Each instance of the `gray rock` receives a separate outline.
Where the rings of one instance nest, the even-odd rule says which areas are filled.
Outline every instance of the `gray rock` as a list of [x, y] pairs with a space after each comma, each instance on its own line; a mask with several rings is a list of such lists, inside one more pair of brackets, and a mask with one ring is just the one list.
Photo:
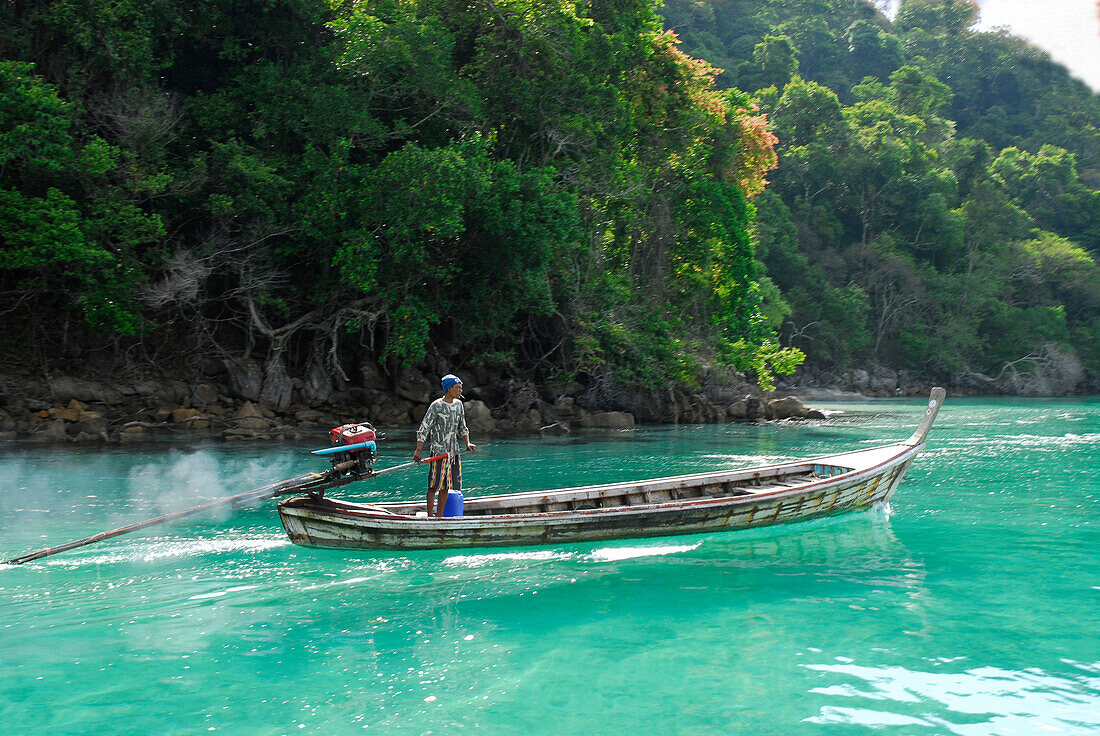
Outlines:
[[869, 382], [869, 387], [871, 390], [891, 393], [897, 389], [898, 385], [898, 380], [896, 372], [881, 367], [877, 367]]
[[199, 383], [192, 388], [191, 395], [191, 402], [193, 406], [204, 407], [217, 403], [219, 398], [219, 394], [217, 389], [212, 383]]
[[570, 433], [569, 425], [563, 422], [556, 422], [556, 423], [542, 427], [539, 430], [540, 434], [546, 436], [563, 436]]
[[[135, 393], [141, 396], [147, 397], [159, 395], [166, 395], [168, 392], [163, 389], [163, 387], [150, 381], [139, 381], [130, 387]], [[175, 400], [166, 396], [171, 401]]]
[[537, 431], [542, 425], [542, 417], [538, 409], [532, 408], [521, 414], [518, 418], [516, 423], [518, 428], [524, 431]]
[[271, 407], [278, 411], [284, 411], [291, 403], [293, 391], [293, 382], [288, 373], [285, 365], [281, 358], [273, 358], [266, 363], [263, 384], [259, 400], [266, 406]]
[[495, 370], [487, 367], [478, 367], [472, 369], [473, 377], [475, 383], [481, 386], [485, 386], [493, 384], [499, 376], [499, 370]]
[[[392, 396], [388, 393], [380, 390], [374, 389], [350, 388], [347, 392], [348, 401], [342, 403], [353, 404], [362, 407], [368, 407], [382, 405], [391, 400]], [[339, 403], [330, 399], [327, 403], [332, 404]]]
[[538, 393], [532, 385], [525, 383], [513, 389], [508, 401], [508, 405], [517, 411], [522, 412], [526, 412], [532, 408], [538, 406], [540, 399]]
[[310, 404], [318, 404], [327, 401], [333, 393], [332, 383], [328, 374], [322, 365], [316, 362], [312, 362], [305, 376], [301, 390], [303, 396]]
[[379, 405], [377, 413], [368, 419], [378, 428], [408, 426], [411, 422], [409, 410], [412, 406], [411, 403], [403, 401], [390, 401], [383, 404]]
[[467, 422], [480, 422], [493, 419], [490, 409], [483, 401], [475, 400], [463, 401], [463, 406]]
[[492, 416], [490, 409], [484, 402], [476, 400], [464, 401], [464, 408], [468, 427], [472, 433], [484, 434], [493, 431], [496, 426], [496, 422]]
[[149, 432], [145, 427], [137, 426], [125, 428], [119, 432], [118, 438], [121, 443], [126, 443], [145, 440], [149, 437]]
[[69, 440], [66, 431], [66, 424], [65, 420], [59, 418], [51, 421], [43, 422], [35, 427], [29, 439], [30, 442], [39, 443], [50, 443], [65, 442]]
[[130, 385], [119, 385], [118, 389], [122, 394], [143, 400], [155, 397], [162, 402], [179, 406], [189, 406], [191, 398], [191, 387], [187, 382], [172, 380], [159, 381], [153, 380], [142, 380]]
[[746, 419], [753, 421], [759, 421], [764, 420], [767, 416], [767, 405], [762, 398], [751, 396], [746, 396], [745, 400], [746, 408]]
[[773, 399], [768, 403], [772, 416], [776, 419], [786, 419], [796, 417], [802, 417], [805, 413], [805, 408], [802, 403], [797, 397], [790, 396]]
[[108, 421], [103, 418], [80, 421], [68, 426], [67, 430], [71, 435], [87, 434], [105, 439], [107, 438]]
[[554, 403], [554, 410], [559, 416], [566, 417], [570, 417], [574, 415], [576, 407], [575, 406], [575, 399], [571, 396], [565, 395], [558, 398]]
[[418, 404], [428, 404], [435, 398], [437, 394], [442, 395], [442, 389], [435, 381], [431, 381], [424, 375], [410, 368], [406, 368], [402, 371], [396, 387], [396, 393], [401, 397]]
[[172, 411], [170, 416], [173, 423], [177, 423], [184, 422], [200, 415], [199, 410], [188, 408], [177, 408]]
[[618, 429], [633, 429], [636, 423], [634, 415], [627, 412], [599, 412], [593, 414], [590, 418], [591, 426], [599, 428]]
[[174, 380], [165, 382], [164, 387], [165, 394], [171, 396], [173, 400], [181, 405], [185, 405], [190, 402], [193, 386], [190, 382]]
[[519, 432], [537, 432], [545, 423], [542, 419], [538, 410], [532, 409], [525, 412], [521, 412], [513, 410], [509, 412], [504, 416], [496, 420], [496, 429]]
[[244, 360], [226, 359], [225, 366], [230, 378], [229, 387], [233, 396], [254, 401], [259, 399], [263, 384], [263, 373], [258, 363], [253, 360]]
[[385, 380], [377, 364], [373, 360], [368, 360], [359, 365], [360, 384], [365, 388], [380, 390], [385, 387]]
[[109, 404], [121, 403], [125, 398], [121, 392], [111, 387], [97, 383], [65, 376], [48, 379], [48, 387], [50, 392], [57, 400], [66, 401], [73, 398], [85, 402], [101, 402]]
[[0, 431], [0, 442], [15, 441], [18, 437], [18, 433], [14, 431]]
[[261, 417], [263, 416], [260, 410], [250, 401], [245, 401], [234, 415], [237, 418], [248, 418]]
[[262, 417], [256, 416], [244, 417], [231, 420], [232, 427], [230, 431], [261, 431], [270, 429], [272, 425], [270, 421]]

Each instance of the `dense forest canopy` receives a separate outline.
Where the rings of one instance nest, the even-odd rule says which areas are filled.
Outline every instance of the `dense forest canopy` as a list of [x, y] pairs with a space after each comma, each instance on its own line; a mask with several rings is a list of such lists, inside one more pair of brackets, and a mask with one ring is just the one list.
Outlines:
[[136, 2], [63, 1], [4, 3], [0, 44], [0, 134], [2, 141], [0, 296], [9, 324], [2, 348], [11, 356], [45, 362], [105, 345], [132, 359], [193, 366], [209, 356], [263, 355], [265, 399], [279, 406], [290, 400], [289, 372], [344, 380], [378, 362], [390, 372], [436, 355], [458, 362], [506, 365], [550, 381], [615, 371], [624, 380], [691, 380], [696, 346], [763, 376], [798, 361], [798, 352], [779, 348], [762, 316], [746, 194], [758, 191], [774, 161], [773, 139], [743, 93], [714, 89], [715, 69], [684, 54], [648, 1], [571, 4], [511, 0], [453, 4], [449, 0]]
[[766, 193], [756, 198], [755, 250], [785, 301], [784, 343], [802, 348], [810, 362], [834, 369], [874, 361], [930, 376], [992, 378], [1004, 388], [1020, 388], [1038, 373], [1062, 377], [1062, 386], [1071, 387], [1082, 374], [1100, 375], [1100, 153], [1100, 98], [1037, 50], [1012, 36], [972, 32], [978, 9], [966, 0], [906, 0], [891, 23], [869, 3], [846, 0], [697, 2], [670, 0], [665, 10], [668, 25], [682, 38], [685, 50], [725, 69], [718, 86], [749, 90], [778, 135], [779, 166]]
[[974, 9], [962, 0], [908, 0], [892, 22], [862, 0], [667, 2], [540, 3], [527, 0], [337, 2], [333, 0], [14, 2], [0, 6], [0, 307], [7, 323], [0, 344], [5, 360], [49, 369], [77, 357], [108, 369], [134, 364], [195, 371], [211, 359], [259, 358], [265, 401], [283, 407], [303, 382], [317, 392], [406, 365], [499, 367], [547, 382], [606, 377], [657, 386], [698, 381], [707, 365], [731, 365], [765, 383], [803, 361], [832, 370], [875, 361], [929, 376], [1025, 377], [1039, 371], [1100, 376], [1100, 99], [1040, 53], [1009, 36], [973, 33]]

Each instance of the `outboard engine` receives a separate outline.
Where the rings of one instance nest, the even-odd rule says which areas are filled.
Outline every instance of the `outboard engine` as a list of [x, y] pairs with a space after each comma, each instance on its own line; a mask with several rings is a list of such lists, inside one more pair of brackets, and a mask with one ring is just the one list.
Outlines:
[[347, 450], [331, 453], [331, 459], [334, 466], [351, 460], [358, 461], [355, 469], [351, 472], [357, 475], [370, 472], [376, 459], [377, 451], [377, 441], [380, 437], [375, 429], [371, 424], [364, 422], [341, 425], [330, 430], [330, 438], [333, 446], [347, 447]]

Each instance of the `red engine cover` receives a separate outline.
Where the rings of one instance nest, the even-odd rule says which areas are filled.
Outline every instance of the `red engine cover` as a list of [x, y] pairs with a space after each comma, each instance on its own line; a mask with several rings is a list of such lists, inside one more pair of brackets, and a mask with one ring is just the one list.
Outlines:
[[362, 443], [376, 440], [376, 433], [373, 427], [368, 424], [346, 424], [330, 430], [330, 437], [333, 445], [349, 445]]

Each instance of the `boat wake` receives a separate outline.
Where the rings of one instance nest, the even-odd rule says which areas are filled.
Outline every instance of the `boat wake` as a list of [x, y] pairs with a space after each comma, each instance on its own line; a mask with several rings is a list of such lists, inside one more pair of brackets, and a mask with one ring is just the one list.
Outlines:
[[444, 560], [442, 564], [469, 568], [485, 567], [500, 561], [539, 561], [568, 560], [574, 557], [576, 553], [551, 550], [538, 550], [523, 552], [509, 552], [465, 555], [458, 555], [449, 557]]
[[554, 550], [538, 550], [534, 551], [460, 555], [449, 557], [444, 560], [444, 564], [466, 568], [477, 568], [486, 567], [502, 561], [539, 562], [564, 561], [593, 562], [601, 563], [648, 557], [663, 556], [693, 551], [702, 545], [702, 541], [693, 544], [619, 547], [605, 547], [586, 552]]
[[612, 562], [639, 558], [668, 555], [693, 551], [702, 545], [702, 541], [694, 544], [682, 545], [668, 545], [649, 547], [628, 547], [606, 548], [593, 551], [584, 557], [588, 559], [599, 562]]
[[107, 552], [74, 557], [51, 559], [41, 564], [67, 568], [122, 563], [147, 563], [176, 558], [196, 557], [213, 554], [238, 553], [253, 553], [291, 545], [290, 541], [280, 535], [267, 535], [229, 536], [206, 539], [169, 539], [161, 537], [149, 537], [118, 545]]

